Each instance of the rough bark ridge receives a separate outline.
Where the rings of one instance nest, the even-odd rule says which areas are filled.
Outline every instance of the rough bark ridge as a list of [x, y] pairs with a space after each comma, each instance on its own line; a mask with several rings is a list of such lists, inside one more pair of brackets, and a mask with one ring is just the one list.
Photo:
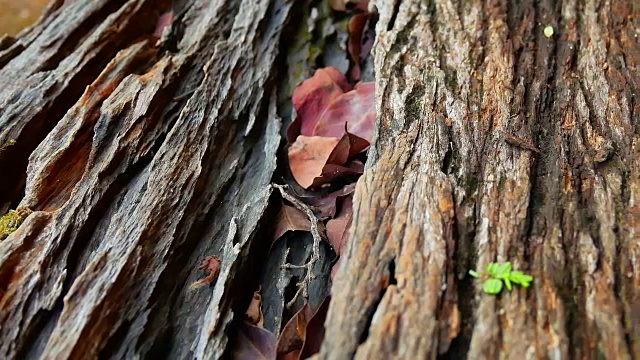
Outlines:
[[[4, 208], [19, 202], [35, 211], [18, 230], [0, 244], [0, 337], [1, 358], [90, 358], [96, 356], [127, 358], [157, 354], [171, 358], [216, 358], [221, 356], [227, 343], [226, 330], [233, 316], [231, 289], [238, 269], [245, 266], [250, 243], [269, 198], [281, 123], [275, 112], [274, 66], [284, 22], [288, 17], [292, 1], [194, 2], [187, 13], [190, 34], [180, 40], [180, 54], [159, 56], [145, 36], [152, 33], [159, 13], [168, 9], [169, 1], [101, 1], [55, 2], [44, 20], [0, 54], [4, 62], [0, 72], [0, 144], [7, 144], [0, 153], [0, 163], [5, 171], [0, 202]], [[224, 268], [213, 291], [187, 292], [187, 285], [199, 276], [195, 269], [202, 256], [220, 254]], [[182, 100], [173, 96], [192, 93]]]
[[[469, 359], [498, 358], [590, 358], [627, 359], [640, 353], [640, 199], [639, 74], [638, 5], [631, 1], [570, 0], [566, 1], [373, 1], [379, 12], [375, 53], [379, 131], [366, 170], [357, 187], [350, 245], [335, 282], [320, 359], [362, 358], [421, 358], [466, 353]], [[483, 295], [480, 282], [470, 283], [468, 269], [482, 269], [493, 261], [511, 261], [536, 277], [530, 290], [517, 290], [498, 297]], [[540, 149], [540, 154], [504, 141], [510, 134]], [[552, 38], [543, 36], [543, 28], [549, 24], [556, 30]]]
[[[640, 355], [640, 101], [639, 5], [634, 0], [465, 0], [372, 0], [370, 6], [378, 11], [375, 57], [378, 127], [365, 173], [357, 185], [351, 239], [333, 287], [324, 340], [319, 359], [372, 358], [548, 358], [629, 359]], [[170, 0], [54, 1], [38, 24], [14, 38], [0, 38], [0, 212], [21, 206], [35, 210], [17, 230], [0, 243], [0, 357], [10, 359], [146, 358], [197, 359], [221, 358], [228, 349], [229, 331], [254, 290], [246, 284], [269, 283], [274, 297], [283, 296], [293, 277], [281, 277], [280, 263], [308, 257], [308, 248], [291, 251], [275, 246], [263, 271], [250, 264], [269, 250], [259, 229], [266, 223], [282, 123], [289, 110], [282, 98], [292, 86], [285, 79], [295, 72], [289, 51], [300, 44], [287, 38], [310, 17], [308, 1], [280, 0], [186, 1], [177, 54], [159, 51], [149, 38], [159, 15], [171, 8]], [[531, 288], [487, 297], [466, 273], [495, 261], [509, 261], [536, 277]], [[189, 292], [188, 285], [201, 277], [196, 265], [207, 255], [220, 255], [223, 269], [214, 287]], [[285, 298], [265, 306], [265, 324], [280, 329]], [[547, 24], [556, 32], [550, 39], [542, 34]], [[326, 274], [330, 259], [317, 265]], [[332, 258], [324, 245], [323, 258]]]

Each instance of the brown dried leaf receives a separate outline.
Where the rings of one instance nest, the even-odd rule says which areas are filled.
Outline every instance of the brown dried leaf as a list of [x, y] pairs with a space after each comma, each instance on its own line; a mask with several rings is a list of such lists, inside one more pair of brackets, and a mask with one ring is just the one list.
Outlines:
[[350, 226], [351, 226], [353, 216], [352, 209], [353, 202], [352, 195], [345, 197], [339, 213], [335, 218], [328, 221], [326, 226], [327, 234], [327, 239], [338, 256], [341, 255], [348, 240]]
[[325, 329], [324, 325], [326, 318], [331, 298], [328, 295], [308, 323], [306, 327], [306, 336], [302, 350], [298, 359], [306, 359], [319, 352], [321, 344], [323, 341], [325, 333]]
[[277, 357], [280, 359], [305, 359], [318, 352], [321, 343], [324, 337], [324, 324], [330, 299], [330, 297], [326, 297], [317, 310], [313, 310], [308, 303], [290, 319], [283, 329], [277, 343]]
[[291, 206], [283, 205], [278, 216], [277, 224], [276, 225], [276, 229], [273, 240], [275, 241], [283, 235], [288, 231], [310, 231], [310, 222], [307, 216], [301, 211]]
[[368, 51], [363, 54], [363, 50], [367, 47], [363, 47], [370, 37], [368, 22], [370, 15], [365, 13], [362, 13], [352, 16], [348, 25], [349, 36], [347, 45], [348, 51], [353, 63], [350, 73], [351, 79], [358, 82], [360, 79], [360, 67], [362, 60], [368, 53]]
[[328, 221], [326, 227], [327, 240], [331, 245], [336, 253], [339, 257], [337, 262], [333, 265], [332, 272], [332, 278], [334, 278], [335, 274], [339, 268], [342, 260], [341, 254], [342, 254], [347, 244], [349, 237], [349, 232], [353, 218], [352, 205], [353, 207], [352, 194], [344, 199], [339, 213], [335, 218]]
[[304, 201], [308, 204], [316, 208], [319, 212], [318, 217], [322, 219], [329, 218], [333, 218], [336, 213], [336, 208], [338, 200], [350, 194], [352, 194], [355, 189], [355, 182], [345, 186], [339, 190], [328, 194], [324, 196], [320, 197], [313, 197], [305, 198]]
[[245, 321], [250, 324], [263, 328], [263, 316], [261, 308], [262, 300], [261, 293], [261, 288], [254, 292], [252, 299], [245, 314]]
[[364, 172], [364, 167], [360, 161], [354, 161], [350, 163], [348, 167], [344, 166], [336, 165], [332, 164], [328, 164], [323, 167], [321, 176], [315, 178], [310, 188], [318, 188], [335, 180], [340, 179], [352, 177], [356, 177]]
[[314, 184], [314, 179], [322, 174], [323, 169], [333, 150], [340, 139], [339, 138], [312, 136], [312, 137], [300, 135], [288, 150], [289, 164], [293, 177], [302, 187], [307, 188]]
[[276, 338], [272, 333], [262, 328], [244, 323], [239, 326], [238, 334], [236, 340], [235, 347], [232, 352], [233, 353], [232, 358], [236, 360], [256, 360], [261, 359], [268, 360], [272, 360], [276, 358]]
[[307, 302], [287, 323], [283, 328], [278, 339], [277, 346], [277, 357], [282, 358], [286, 356], [295, 358], [297, 359], [306, 338], [306, 328], [308, 321], [313, 317], [313, 311]]

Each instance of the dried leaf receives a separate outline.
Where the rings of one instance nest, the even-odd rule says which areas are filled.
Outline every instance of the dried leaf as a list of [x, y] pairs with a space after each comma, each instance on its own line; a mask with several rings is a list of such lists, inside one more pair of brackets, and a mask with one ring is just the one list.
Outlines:
[[319, 211], [318, 217], [322, 219], [329, 218], [333, 218], [336, 213], [336, 208], [338, 200], [348, 195], [353, 193], [355, 189], [355, 182], [345, 186], [339, 190], [328, 194], [324, 196], [320, 197], [311, 197], [304, 199], [305, 202], [314, 207]]
[[341, 138], [344, 134], [346, 122], [348, 132], [357, 136], [369, 142], [372, 140], [376, 114], [374, 101], [375, 85], [372, 81], [368, 83], [361, 83], [356, 86], [354, 90], [348, 92], [337, 98], [329, 104], [318, 120], [313, 131], [314, 136], [332, 137]]
[[340, 139], [337, 138], [312, 136], [312, 137], [300, 135], [288, 150], [289, 164], [294, 179], [304, 188], [308, 188], [314, 183], [314, 179], [322, 174], [323, 169], [333, 150]]
[[272, 333], [262, 328], [244, 323], [240, 324], [233, 353], [232, 358], [236, 360], [252, 360], [259, 359], [272, 360], [276, 358], [276, 338]]
[[341, 255], [345, 249], [349, 236], [349, 232], [352, 222], [353, 217], [352, 208], [353, 204], [352, 199], [352, 194], [344, 199], [339, 213], [335, 218], [328, 221], [326, 227], [327, 240], [331, 245], [336, 253], [339, 257], [337, 262], [333, 266], [331, 275], [333, 279], [342, 261]]
[[278, 216], [275, 233], [273, 240], [275, 241], [283, 235], [288, 231], [310, 231], [310, 222], [307, 216], [301, 211], [291, 206], [283, 205]]
[[286, 356], [297, 359], [306, 338], [306, 329], [308, 321], [312, 318], [314, 312], [313, 311], [307, 302], [287, 323], [283, 328], [277, 342], [277, 357], [282, 358]]
[[323, 341], [325, 333], [325, 329], [324, 325], [329, 307], [331, 297], [327, 296], [314, 315], [309, 321], [306, 327], [306, 337], [299, 359], [306, 359], [319, 352], [321, 344]]
[[278, 340], [277, 347], [277, 357], [280, 359], [305, 359], [318, 352], [321, 343], [324, 337], [324, 324], [330, 299], [330, 297], [326, 297], [317, 310], [313, 310], [308, 303], [290, 319], [283, 329]]
[[370, 144], [368, 141], [346, 131], [344, 133], [327, 160], [327, 164], [342, 165], [346, 164], [349, 159], [368, 148]]
[[355, 177], [360, 175], [363, 173], [364, 167], [361, 162], [350, 162], [348, 167], [339, 165], [329, 164], [325, 165], [322, 170], [321, 176], [315, 178], [310, 188], [318, 188], [325, 184], [329, 183], [335, 180], [344, 178]]
[[252, 299], [245, 314], [245, 319], [247, 323], [263, 328], [263, 316], [261, 308], [262, 302], [262, 298], [260, 293], [262, 288], [260, 288], [254, 292]]
[[[298, 135], [311, 136], [314, 128], [322, 113], [330, 103], [345, 92], [350, 90], [351, 87], [346, 78], [338, 69], [331, 67], [317, 69], [313, 76], [295, 88], [292, 99], [293, 104], [297, 114], [295, 121], [291, 125], [287, 133], [288, 142], [293, 143]], [[342, 134], [334, 137], [340, 138]]]
[[369, 53], [373, 44], [374, 34], [369, 27], [369, 21], [370, 15], [365, 13], [362, 13], [352, 16], [348, 24], [349, 37], [347, 45], [348, 51], [353, 63], [350, 73], [351, 80], [359, 81], [361, 76], [360, 71], [360, 66], [362, 61]]
[[327, 239], [338, 256], [341, 255], [348, 239], [349, 231], [352, 221], [353, 216], [352, 209], [353, 202], [352, 195], [345, 197], [339, 213], [335, 218], [328, 221], [326, 226], [327, 234]]
[[213, 283], [217, 278], [220, 271], [220, 267], [221, 265], [219, 257], [215, 256], [208, 256], [202, 261], [197, 270], [207, 271], [209, 273], [206, 277], [195, 282], [190, 285], [190, 289], [193, 290], [205, 284]]

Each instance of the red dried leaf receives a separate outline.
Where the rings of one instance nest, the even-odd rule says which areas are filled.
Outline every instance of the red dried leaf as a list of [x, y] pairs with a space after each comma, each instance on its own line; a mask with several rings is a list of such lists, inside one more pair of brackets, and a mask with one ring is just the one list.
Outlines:
[[297, 114], [296, 120], [290, 126], [287, 133], [288, 142], [293, 143], [298, 135], [312, 136], [312, 133], [320, 116], [330, 103], [345, 92], [350, 90], [351, 87], [346, 78], [339, 70], [333, 67], [317, 69], [313, 76], [295, 88], [292, 99], [293, 104]]
[[368, 83], [361, 83], [356, 86], [354, 90], [348, 92], [337, 98], [329, 104], [318, 120], [313, 131], [313, 136], [333, 137], [340, 138], [344, 135], [346, 122], [347, 131], [369, 142], [372, 140], [376, 114], [374, 101], [375, 85], [372, 81]]
[[332, 152], [339, 140], [338, 138], [324, 137], [315, 136], [311, 137], [300, 135], [288, 150], [289, 164], [292, 174], [296, 181], [304, 188], [308, 188], [314, 183], [314, 179], [322, 174], [323, 169]]
[[318, 217], [322, 219], [328, 218], [332, 218], [335, 216], [336, 212], [337, 201], [342, 198], [354, 192], [356, 183], [353, 183], [348, 185], [337, 191], [328, 194], [322, 197], [311, 197], [303, 200], [320, 211]]
[[233, 353], [232, 358], [238, 360], [254, 360], [259, 359], [272, 360], [276, 358], [276, 338], [272, 333], [262, 328], [244, 323], [240, 324]]
[[202, 261], [198, 268], [200, 270], [208, 272], [208, 275], [204, 278], [197, 281], [190, 285], [190, 289], [195, 289], [205, 284], [212, 283], [217, 279], [220, 269], [221, 263], [219, 257], [215, 256], [208, 256]]
[[279, 213], [274, 236], [273, 240], [275, 241], [283, 235], [288, 231], [310, 231], [310, 222], [307, 216], [301, 211], [291, 206], [283, 205]]

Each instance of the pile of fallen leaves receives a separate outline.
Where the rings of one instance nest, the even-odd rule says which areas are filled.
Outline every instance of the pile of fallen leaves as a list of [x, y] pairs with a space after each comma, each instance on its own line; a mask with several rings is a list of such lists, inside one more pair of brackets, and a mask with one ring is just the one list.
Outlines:
[[355, 183], [364, 170], [367, 151], [371, 144], [375, 122], [374, 82], [361, 82], [361, 66], [371, 50], [373, 42], [373, 32], [369, 23], [371, 16], [367, 11], [368, 0], [328, 0], [333, 11], [349, 13], [347, 53], [351, 65], [345, 75], [337, 67], [324, 67], [316, 69], [312, 77], [305, 80], [295, 88], [291, 99], [296, 116], [287, 131], [287, 159], [292, 180], [287, 184], [275, 185], [282, 195], [283, 201], [272, 240], [276, 242], [291, 231], [310, 232], [314, 240], [314, 254], [307, 264], [301, 265], [286, 264], [292, 269], [306, 269], [306, 278], [298, 284], [298, 291], [288, 305], [292, 306], [301, 294], [306, 304], [290, 318], [278, 335], [263, 328], [262, 298], [259, 290], [255, 292], [235, 341], [233, 357], [237, 359], [304, 359], [316, 353], [324, 336], [324, 321], [330, 299], [329, 295], [315, 310], [306, 300], [314, 262], [317, 258], [318, 242], [325, 241], [330, 244], [338, 258], [332, 269], [332, 279], [340, 264], [340, 257], [347, 243], [352, 220], [352, 206]]

